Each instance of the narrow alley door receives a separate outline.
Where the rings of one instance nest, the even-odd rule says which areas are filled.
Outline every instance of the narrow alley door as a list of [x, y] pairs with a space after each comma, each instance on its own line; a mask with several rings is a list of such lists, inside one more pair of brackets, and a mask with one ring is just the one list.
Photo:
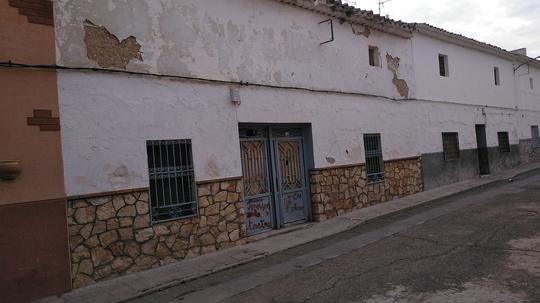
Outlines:
[[486, 131], [486, 127], [484, 123], [475, 125], [476, 132], [477, 146], [479, 165], [480, 175], [486, 175], [490, 174], [489, 164], [489, 160], [487, 144]]

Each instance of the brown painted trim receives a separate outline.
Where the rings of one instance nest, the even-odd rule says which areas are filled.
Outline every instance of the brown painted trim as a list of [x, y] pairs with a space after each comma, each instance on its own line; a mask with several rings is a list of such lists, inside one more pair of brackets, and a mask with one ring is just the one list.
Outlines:
[[32, 126], [39, 126], [40, 131], [60, 131], [60, 118], [52, 116], [52, 111], [50, 110], [34, 109], [33, 113], [33, 117], [27, 117], [27, 125]]
[[10, 6], [18, 9], [18, 13], [27, 17], [27, 21], [31, 23], [41, 24], [43, 25], [54, 26], [53, 7], [53, 1], [49, 0], [9, 0], [9, 4]]
[[232, 177], [229, 177], [217, 179], [212, 179], [206, 180], [196, 181], [196, 185], [203, 185], [213, 183], [231, 181], [237, 181], [242, 179], [244, 177], [242, 176], [236, 176]]
[[109, 196], [138, 192], [148, 191], [150, 189], [147, 187], [143, 187], [139, 188], [127, 189], [111, 191], [97, 193], [93, 193], [80, 195], [67, 196], [67, 200], [76, 200], [93, 198]]
[[46, 203], [65, 202], [67, 199], [67, 197], [63, 197], [61, 198], [57, 198], [42, 200], [37, 200], [29, 201], [19, 202], [4, 204], [0, 204], [0, 208], [5, 207], [13, 206], [18, 205], [26, 205], [37, 204]]
[[[311, 173], [315, 173], [321, 171], [335, 169], [349, 168], [361, 166], [365, 166], [364, 162], [361, 163], [349, 164], [332, 166], [328, 167], [315, 168], [310, 170], [309, 172]], [[409, 157], [397, 158], [388, 160], [384, 160], [384, 163], [388, 163], [395, 162], [411, 160], [417, 160], [421, 159], [421, 156], [413, 156]]]

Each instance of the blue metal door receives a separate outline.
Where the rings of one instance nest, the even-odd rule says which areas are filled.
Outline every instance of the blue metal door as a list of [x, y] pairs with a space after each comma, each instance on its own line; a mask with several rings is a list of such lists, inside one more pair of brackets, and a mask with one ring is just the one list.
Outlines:
[[275, 164], [277, 177], [277, 193], [278, 207], [280, 214], [280, 226], [298, 221], [302, 221], [307, 219], [306, 195], [307, 191], [304, 173], [303, 148], [302, 143], [302, 138], [291, 138], [289, 139], [274, 139], [274, 145], [276, 160]]
[[308, 192], [305, 177], [303, 137], [303, 130], [298, 128], [240, 127], [240, 139], [244, 192], [244, 198], [247, 234], [251, 235], [267, 231], [273, 228], [278, 228], [291, 223], [307, 220], [308, 216], [307, 196]]
[[241, 137], [240, 141], [243, 176], [245, 213], [247, 234], [251, 235], [267, 231], [274, 227], [273, 212], [273, 192], [271, 187], [269, 166], [268, 143], [267, 132], [263, 129], [249, 129], [247, 130], [241, 130]]

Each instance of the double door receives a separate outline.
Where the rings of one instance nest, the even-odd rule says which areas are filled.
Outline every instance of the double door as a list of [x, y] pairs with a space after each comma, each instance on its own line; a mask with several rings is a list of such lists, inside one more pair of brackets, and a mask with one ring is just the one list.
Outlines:
[[242, 127], [240, 131], [240, 139], [244, 189], [244, 198], [247, 232], [250, 235], [285, 226], [290, 224], [307, 220], [308, 214], [308, 191], [305, 172], [303, 128], [255, 127]]

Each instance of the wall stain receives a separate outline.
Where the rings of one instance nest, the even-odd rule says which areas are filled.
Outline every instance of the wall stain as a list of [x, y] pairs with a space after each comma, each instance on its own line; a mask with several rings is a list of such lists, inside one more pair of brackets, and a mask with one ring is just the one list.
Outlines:
[[370, 28], [367, 25], [361, 26], [350, 23], [353, 34], [363, 36], [367, 38], [370, 36], [371, 32]]
[[121, 41], [114, 35], [109, 32], [105, 27], [96, 25], [89, 20], [85, 20], [83, 24], [85, 32], [84, 40], [87, 50], [87, 57], [92, 60], [93, 60], [102, 68], [116, 67], [125, 70], [128, 63], [133, 59], [143, 61], [142, 54], [140, 50], [141, 46], [133, 35]]
[[393, 73], [393, 77], [392, 82], [396, 88], [401, 97], [406, 98], [408, 98], [409, 92], [408, 84], [405, 80], [401, 79], [398, 78], [398, 73], [400, 62], [400, 58], [398, 57], [393, 57], [389, 54], [387, 52], [386, 56], [388, 69]]

